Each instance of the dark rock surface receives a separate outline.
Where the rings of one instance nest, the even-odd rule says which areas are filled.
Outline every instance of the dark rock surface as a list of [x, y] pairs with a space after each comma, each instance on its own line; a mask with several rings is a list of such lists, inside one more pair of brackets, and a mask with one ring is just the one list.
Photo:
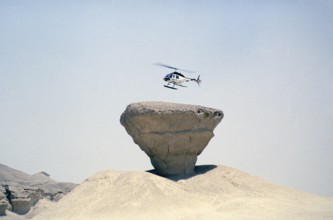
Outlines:
[[5, 211], [8, 210], [13, 212], [17, 214], [23, 215], [29, 212], [31, 208], [41, 199], [47, 199], [52, 201], [56, 201], [69, 192], [78, 184], [58, 182], [50, 178], [48, 174], [44, 172], [42, 172], [32, 175], [27, 174], [4, 165], [0, 164], [0, 215], [5, 215]]
[[165, 176], [189, 175], [194, 173], [194, 168], [198, 157], [214, 135], [213, 131], [220, 122], [224, 116], [221, 110], [195, 105], [181, 104], [162, 102], [141, 102], [128, 105], [120, 120], [128, 133], [144, 152], [149, 156], [157, 174]]
[[6, 214], [6, 210], [7, 210], [11, 209], [11, 205], [9, 203], [5, 195], [5, 193], [1, 187], [0, 189], [0, 216], [2, 216]]

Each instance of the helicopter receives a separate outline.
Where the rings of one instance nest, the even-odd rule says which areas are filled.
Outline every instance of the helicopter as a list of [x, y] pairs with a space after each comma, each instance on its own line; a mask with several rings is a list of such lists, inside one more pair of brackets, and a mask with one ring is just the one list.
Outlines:
[[[193, 74], [193, 71], [181, 69], [163, 64], [161, 63], [155, 63], [155, 65], [158, 65], [164, 67], [169, 68], [174, 70], [174, 72], [168, 74], [162, 79], [167, 82], [167, 85], [164, 85], [164, 87], [171, 89], [177, 90], [178, 89], [174, 87], [177, 86], [184, 87], [188, 87], [183, 85], [181, 83], [193, 81], [198, 83], [196, 84], [200, 85], [201, 81], [200, 79], [200, 75], [196, 78], [190, 78], [183, 75], [182, 73], [178, 72], [177, 71], [177, 70], [186, 72], [190, 73], [192, 72]], [[171, 84], [173, 84], [173, 86], [168, 86]]]

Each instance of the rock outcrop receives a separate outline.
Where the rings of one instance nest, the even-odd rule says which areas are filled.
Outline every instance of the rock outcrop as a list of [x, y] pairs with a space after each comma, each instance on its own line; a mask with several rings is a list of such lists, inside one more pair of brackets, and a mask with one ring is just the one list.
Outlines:
[[47, 199], [51, 201], [57, 201], [64, 195], [71, 191], [76, 185], [72, 183], [66, 183], [58, 182], [50, 178], [48, 174], [44, 172], [41, 172], [34, 175], [30, 175], [20, 171], [11, 168], [4, 165], [0, 164], [0, 216], [5, 215], [6, 209], [20, 215], [23, 215], [29, 212], [31, 208], [41, 199]]
[[2, 216], [6, 214], [6, 210], [9, 209], [11, 209], [11, 207], [5, 195], [5, 190], [1, 188], [0, 189], [0, 216]]
[[214, 135], [213, 131], [222, 119], [224, 115], [221, 110], [201, 106], [161, 102], [142, 102], [128, 105], [120, 120], [128, 133], [144, 152], [149, 156], [157, 174], [164, 176], [172, 176], [193, 174], [198, 154], [199, 156]]

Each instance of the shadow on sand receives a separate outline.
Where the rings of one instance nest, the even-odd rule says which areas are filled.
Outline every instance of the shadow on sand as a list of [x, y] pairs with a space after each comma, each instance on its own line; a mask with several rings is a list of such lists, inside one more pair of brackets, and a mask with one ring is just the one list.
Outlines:
[[198, 165], [200, 166], [195, 166], [195, 169], [193, 174], [184, 175], [172, 176], [162, 176], [157, 173], [155, 169], [146, 171], [147, 172], [163, 177], [174, 181], [182, 180], [191, 178], [198, 175], [205, 174], [205, 173], [214, 169], [218, 166], [214, 165]]

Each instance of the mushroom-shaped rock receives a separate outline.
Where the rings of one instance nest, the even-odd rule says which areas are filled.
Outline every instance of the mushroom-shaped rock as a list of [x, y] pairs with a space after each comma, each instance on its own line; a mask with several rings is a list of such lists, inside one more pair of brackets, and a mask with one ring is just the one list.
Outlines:
[[135, 143], [149, 156], [152, 164], [159, 175], [166, 176], [188, 175], [194, 173], [194, 169], [197, 158], [201, 153], [214, 135], [213, 131], [223, 117], [223, 113], [221, 110], [195, 105], [181, 104], [161, 102], [141, 102], [128, 105], [120, 120], [122, 124]]

